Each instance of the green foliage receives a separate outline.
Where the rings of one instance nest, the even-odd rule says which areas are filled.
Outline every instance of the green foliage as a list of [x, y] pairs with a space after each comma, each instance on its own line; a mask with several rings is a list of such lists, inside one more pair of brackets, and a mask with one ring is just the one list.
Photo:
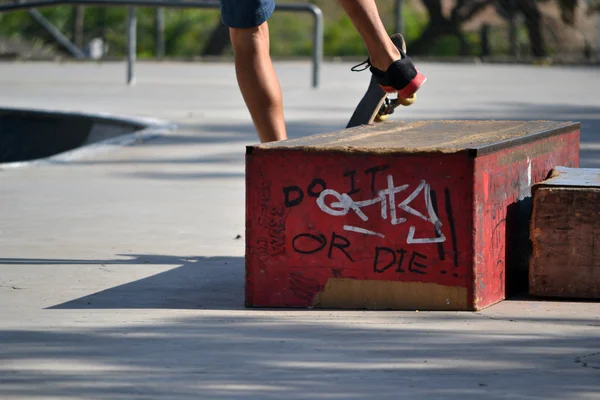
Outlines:
[[[455, 56], [460, 55], [461, 51], [460, 40], [454, 35], [444, 35], [436, 40], [435, 44], [429, 53], [432, 55], [444, 57], [449, 56]], [[469, 56], [478, 56], [481, 48], [481, 41], [479, 35], [473, 32], [463, 34], [466, 40], [470, 51]]]
[[[413, 9], [409, 7], [405, 7], [404, 16], [404, 30], [403, 35], [405, 39], [408, 43], [418, 39], [422, 32], [426, 26], [428, 21], [428, 17], [426, 13], [418, 13]], [[385, 26], [388, 26], [391, 34], [393, 29], [394, 24], [390, 22]]]
[[366, 55], [366, 49], [359, 35], [353, 26], [349, 18], [344, 15], [333, 23], [328, 25], [325, 31], [324, 40], [324, 54], [331, 56], [341, 56]]
[[0, 13], [0, 36], [13, 36], [18, 35], [19, 32], [25, 29], [30, 19], [29, 15], [24, 11], [15, 11], [17, 12], [4, 13]]
[[281, 56], [285, 57], [294, 56], [307, 56], [311, 54], [312, 50], [312, 42], [313, 22], [311, 17], [305, 14], [283, 13], [275, 13], [269, 21], [271, 52], [274, 56]]
[[[196, 56], [200, 55], [207, 38], [216, 24], [220, 23], [220, 13], [216, 10], [197, 10], [189, 9], [187, 10], [165, 9], [165, 44], [167, 56], [185, 57]], [[154, 25], [149, 26], [149, 34], [146, 35], [150, 40], [149, 46], [154, 47], [155, 30]]]
[[[220, 10], [169, 9], [164, 8], [166, 56], [183, 57], [192, 57], [200, 55], [212, 31], [220, 21]], [[269, 21], [271, 36], [271, 52], [274, 57], [307, 56], [311, 54], [312, 46], [313, 19], [307, 14], [276, 12]], [[313, 0], [323, 11], [325, 20], [324, 47], [324, 56], [366, 56], [366, 49], [361, 38], [337, 1], [329, 0]], [[86, 43], [96, 37], [102, 37], [108, 42], [110, 57], [122, 57], [126, 50], [126, 28], [128, 7], [85, 7], [85, 27], [84, 38]], [[0, 13], [0, 36], [20, 36], [30, 41], [44, 41], [48, 44], [53, 44], [50, 38], [31, 18], [26, 11]], [[137, 26], [138, 58], [155, 57], [155, 8], [136, 8]], [[39, 10], [44, 16], [67, 36], [72, 38], [73, 20], [73, 6], [57, 6]], [[405, 8], [405, 37], [409, 42], [419, 37], [427, 21], [427, 15], [415, 12], [408, 4]], [[390, 34], [394, 32], [394, 0], [382, 0], [377, 2], [381, 17]], [[280, 1], [297, 2], [300, 0], [279, 0]]]

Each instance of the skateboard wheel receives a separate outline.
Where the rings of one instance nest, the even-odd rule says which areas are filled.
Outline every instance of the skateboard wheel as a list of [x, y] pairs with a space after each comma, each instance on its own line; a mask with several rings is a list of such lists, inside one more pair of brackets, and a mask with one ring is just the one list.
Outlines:
[[398, 101], [401, 105], [405, 106], [409, 106], [413, 104], [416, 100], [417, 96], [416, 94], [413, 94], [411, 97], [407, 98], [398, 97]]
[[390, 114], [380, 114], [378, 113], [375, 118], [374, 121], [377, 122], [382, 122], [388, 119], [388, 118]]

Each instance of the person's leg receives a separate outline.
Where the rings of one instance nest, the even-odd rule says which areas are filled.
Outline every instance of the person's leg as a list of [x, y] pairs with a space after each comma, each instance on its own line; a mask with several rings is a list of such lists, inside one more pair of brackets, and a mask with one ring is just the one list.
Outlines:
[[372, 66], [371, 70], [380, 80], [380, 84], [385, 91], [397, 91], [403, 97], [409, 97], [416, 92], [425, 81], [425, 77], [417, 71], [412, 62], [406, 55], [400, 53], [391, 40], [380, 18], [375, 0], [338, 0], [362, 38], [369, 54], [369, 61]]
[[385, 71], [392, 63], [400, 58], [400, 53], [390, 39], [380, 18], [376, 4], [374, 0], [338, 0], [341, 5], [361, 36], [369, 53], [370, 61], [373, 66], [381, 70]]
[[287, 138], [284, 118], [282, 96], [281, 89], [269, 53], [269, 34], [267, 22], [255, 28], [230, 28], [231, 40], [234, 48], [236, 73], [239, 86], [254, 123], [256, 129], [261, 142], [283, 140]]
[[261, 142], [283, 140], [287, 138], [283, 109], [281, 89], [270, 56], [269, 29], [266, 21], [272, 13], [274, 8], [274, 0], [221, 0], [221, 8], [224, 22], [230, 29], [230, 35], [234, 52], [236, 75], [239, 87], [249, 111]]

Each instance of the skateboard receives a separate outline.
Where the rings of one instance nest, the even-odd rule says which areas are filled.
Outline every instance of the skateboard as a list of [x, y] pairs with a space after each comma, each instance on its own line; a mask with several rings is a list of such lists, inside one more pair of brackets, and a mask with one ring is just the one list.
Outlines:
[[[360, 101], [346, 127], [347, 128], [363, 125], [369, 125], [375, 122], [381, 122], [386, 120], [394, 111], [398, 105], [409, 106], [416, 101], [416, 94], [408, 98], [400, 98], [397, 94], [387, 93], [381, 89], [373, 75], [372, 75], [366, 92]], [[404, 39], [401, 34], [397, 33], [391, 36], [394, 45], [406, 53], [406, 45]]]

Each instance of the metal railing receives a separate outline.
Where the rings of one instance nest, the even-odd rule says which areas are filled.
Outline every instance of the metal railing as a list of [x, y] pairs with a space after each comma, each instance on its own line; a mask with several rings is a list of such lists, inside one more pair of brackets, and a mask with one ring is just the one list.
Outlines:
[[405, 13], [405, 0], [396, 0], [394, 11], [394, 32], [399, 33], [404, 33], [405, 25], [404, 15]]
[[[145, 0], [34, 0], [8, 4], [0, 4], [0, 12], [64, 5], [122, 6], [129, 6], [128, 23], [127, 30], [128, 34], [127, 57], [127, 83], [132, 85], [135, 81], [134, 69], [137, 45], [136, 36], [136, 20], [135, 7], [158, 7], [181, 8], [220, 9], [220, 1], [193, 1]], [[314, 19], [313, 33], [312, 64], [312, 87], [317, 88], [320, 82], [320, 72], [323, 56], [323, 39], [324, 31], [322, 10], [313, 4], [304, 3], [300, 4], [285, 4], [276, 4], [275, 11], [288, 12], [300, 12], [309, 13]]]

